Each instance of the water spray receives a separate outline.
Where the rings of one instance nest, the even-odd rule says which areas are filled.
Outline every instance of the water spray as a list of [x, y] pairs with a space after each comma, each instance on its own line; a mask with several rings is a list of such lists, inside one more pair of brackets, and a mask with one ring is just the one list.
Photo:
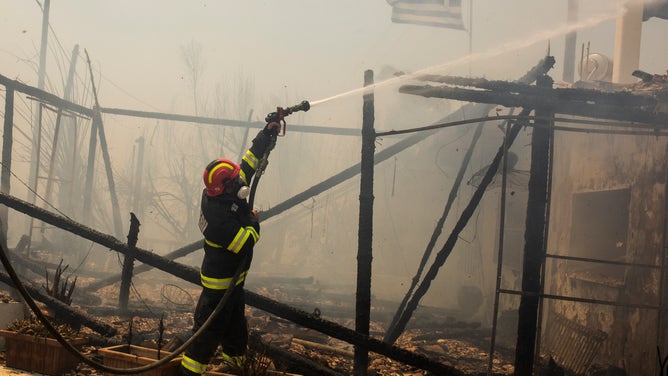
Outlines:
[[548, 29], [534, 33], [528, 38], [520, 40], [515, 40], [501, 45], [494, 49], [484, 52], [467, 55], [444, 64], [437, 65], [421, 69], [414, 72], [391, 78], [368, 86], [362, 87], [338, 94], [319, 100], [314, 101], [310, 104], [313, 106], [348, 96], [357, 94], [383, 86], [408, 80], [418, 78], [429, 73], [434, 73], [465, 64], [478, 60], [491, 59], [509, 51], [513, 51], [528, 47], [540, 42], [556, 37], [568, 34], [568, 33], [582, 29], [595, 26], [601, 23], [617, 17], [626, 10], [621, 3], [618, 3], [615, 8], [584, 20], [577, 23], [567, 23], [556, 28]]

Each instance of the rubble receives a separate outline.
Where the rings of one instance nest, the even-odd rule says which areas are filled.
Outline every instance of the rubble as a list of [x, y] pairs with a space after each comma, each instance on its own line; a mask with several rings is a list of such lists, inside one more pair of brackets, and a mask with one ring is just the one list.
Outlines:
[[[128, 324], [132, 320], [132, 343], [148, 347], [156, 346], [160, 316], [164, 315], [164, 342], [177, 337], [185, 340], [191, 333], [193, 307], [170, 304], [164, 300], [161, 285], [173, 285], [173, 278], [156, 278], [155, 274], [147, 273], [147, 278], [134, 278], [135, 293], [130, 296], [129, 316], [122, 316], [116, 306], [118, 299], [118, 283], [99, 290], [97, 294], [104, 305], [85, 307], [86, 312], [117, 331], [114, 336], [102, 336], [83, 326], [79, 333], [89, 338], [89, 345], [83, 349], [91, 357], [98, 360], [97, 350], [102, 347], [128, 343]], [[354, 346], [311, 329], [305, 328], [286, 320], [249, 306], [247, 310], [250, 331], [266, 345], [273, 348], [271, 354], [278, 368], [299, 374], [309, 374], [305, 365], [291, 362], [311, 361], [310, 368], [319, 367], [328, 371], [327, 375], [347, 375], [352, 373]], [[429, 314], [417, 315], [419, 327], [410, 327], [397, 341], [398, 346], [455, 368], [466, 374], [481, 374], [486, 372], [489, 334], [476, 323], [467, 323], [448, 318], [444, 312], [430, 311]], [[401, 363], [371, 351], [369, 355], [369, 375], [428, 375], [429, 372]], [[344, 301], [320, 287], [318, 290], [321, 298], [317, 300], [309, 298], [311, 305], [326, 307], [325, 301], [333, 304], [338, 299], [339, 310], [333, 311], [323, 308], [324, 315], [335, 314], [330, 319], [350, 328], [355, 320], [347, 314], [355, 311]], [[512, 354], [497, 353], [494, 365], [494, 375], [512, 375]], [[288, 283], [275, 285], [272, 291], [263, 289], [263, 293], [270, 293], [272, 298], [293, 299], [299, 302], [302, 298], [295, 296]], [[81, 362], [77, 369], [77, 375], [104, 375]], [[373, 336], [381, 336], [385, 329], [382, 323], [372, 320], [370, 330]], [[179, 288], [180, 292], [197, 299], [199, 287]], [[73, 302], [74, 309], [80, 309], [79, 294], [75, 291]], [[374, 316], [388, 318], [390, 313], [384, 314], [376, 307]], [[86, 279], [80, 279], [80, 284], [85, 284]]]

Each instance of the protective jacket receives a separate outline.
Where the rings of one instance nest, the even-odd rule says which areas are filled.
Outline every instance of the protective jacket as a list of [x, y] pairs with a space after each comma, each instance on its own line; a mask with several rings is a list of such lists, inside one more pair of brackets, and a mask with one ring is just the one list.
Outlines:
[[[204, 248], [205, 254], [201, 267], [201, 283], [204, 288], [215, 290], [224, 290], [228, 288], [232, 278], [240, 262], [246, 257], [246, 264], [237, 284], [243, 284], [253, 256], [253, 247], [260, 239], [260, 226], [252, 214], [251, 209], [246, 200], [238, 198], [235, 194], [226, 193], [213, 197], [209, 197], [204, 189], [202, 194], [199, 226], [204, 236]], [[248, 184], [254, 175], [260, 161], [271, 142], [270, 130], [261, 130], [253, 141], [251, 147], [245, 154], [240, 165], [240, 176]]]
[[[201, 268], [201, 281], [203, 288], [195, 310], [193, 332], [199, 329], [215, 309], [229, 287], [232, 279], [241, 262], [244, 261], [243, 270], [235, 288], [226, 304], [208, 328], [194, 340], [184, 353], [179, 370], [180, 375], [200, 375], [204, 373], [217, 347], [221, 345], [223, 350], [222, 357], [236, 363], [242, 358], [248, 343], [248, 331], [244, 313], [245, 303], [243, 286], [253, 255], [253, 248], [260, 238], [260, 227], [247, 201], [237, 197], [236, 193], [226, 193], [211, 197], [207, 195], [205, 189], [202, 194], [199, 226], [204, 236], [204, 256]], [[271, 146], [274, 131], [264, 128], [254, 139], [250, 148], [242, 158], [239, 175], [248, 184], [258, 168], [265, 151]]]

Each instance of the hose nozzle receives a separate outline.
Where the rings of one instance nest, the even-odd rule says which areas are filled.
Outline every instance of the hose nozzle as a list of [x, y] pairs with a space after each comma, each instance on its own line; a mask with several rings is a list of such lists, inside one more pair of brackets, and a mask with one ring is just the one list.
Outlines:
[[296, 105], [290, 107], [284, 108], [278, 107], [276, 112], [272, 112], [267, 115], [265, 119], [266, 123], [273, 122], [279, 122], [284, 121], [284, 117], [298, 111], [308, 111], [310, 108], [310, 103], [305, 100], [300, 103]]
[[310, 103], [305, 100], [301, 102], [301, 103], [291, 107], [285, 109], [287, 115], [288, 114], [298, 111], [308, 111], [310, 108]]

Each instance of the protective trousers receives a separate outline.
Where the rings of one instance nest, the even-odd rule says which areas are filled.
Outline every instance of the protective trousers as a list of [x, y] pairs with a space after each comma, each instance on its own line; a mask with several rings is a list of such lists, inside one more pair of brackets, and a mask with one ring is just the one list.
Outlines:
[[[181, 365], [180, 375], [201, 375], [205, 370], [219, 345], [222, 345], [224, 357], [239, 357], [244, 356], [248, 342], [248, 330], [245, 315], [245, 305], [244, 290], [242, 286], [237, 286], [222, 310], [207, 329], [197, 337], [185, 351]], [[226, 290], [215, 290], [203, 288], [195, 310], [194, 319], [193, 334], [200, 328], [215, 309], [222, 298]]]

